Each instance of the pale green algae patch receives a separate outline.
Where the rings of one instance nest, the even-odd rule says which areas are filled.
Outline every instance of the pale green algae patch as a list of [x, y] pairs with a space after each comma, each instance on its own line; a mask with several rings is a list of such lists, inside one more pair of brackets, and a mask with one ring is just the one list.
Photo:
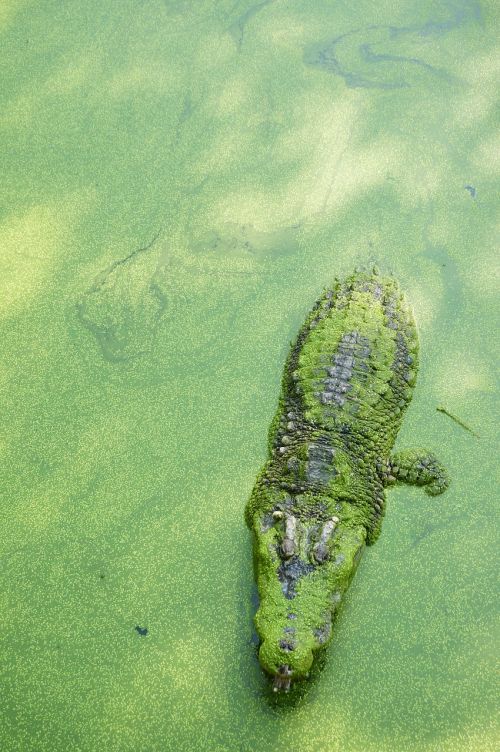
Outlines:
[[[0, 14], [2, 73], [0, 120], [3, 210], [0, 219], [1, 458], [2, 466], [0, 601], [2, 648], [0, 747], [10, 750], [331, 750], [495, 750], [498, 736], [492, 655], [496, 654], [494, 583], [496, 470], [496, 300], [494, 227], [498, 169], [495, 159], [496, 4], [428, 2], [333, 4], [325, 3], [167, 2], [129, 3], [5, 3]], [[453, 479], [453, 491], [435, 501], [408, 487], [393, 491], [380, 540], [364, 557], [337, 623], [333, 649], [312, 689], [284, 706], [268, 698], [252, 640], [250, 545], [241, 515], [266, 448], [262, 440], [271, 419], [288, 344], [323, 285], [369, 259], [394, 273], [413, 304], [422, 353], [418, 385], [397, 442], [438, 450]], [[101, 330], [109, 315], [121, 333], [107, 360], [98, 338], [79, 317], [78, 306], [105, 270], [151, 242], [159, 231], [155, 246], [88, 310]], [[313, 64], [312, 47], [336, 59], [345, 76]], [[440, 404], [480, 432], [479, 440], [434, 410]], [[149, 291], [152, 282], [166, 301], [162, 312]], [[373, 85], [352, 86], [358, 77]]]

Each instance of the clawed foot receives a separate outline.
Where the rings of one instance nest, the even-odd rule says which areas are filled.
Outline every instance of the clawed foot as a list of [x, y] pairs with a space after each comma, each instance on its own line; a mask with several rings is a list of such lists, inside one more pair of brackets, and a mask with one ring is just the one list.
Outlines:
[[387, 467], [388, 471], [384, 480], [386, 486], [397, 482], [424, 487], [427, 494], [434, 496], [442, 493], [449, 487], [449, 478], [446, 470], [433, 453], [418, 449], [412, 449], [399, 452], [391, 456]]

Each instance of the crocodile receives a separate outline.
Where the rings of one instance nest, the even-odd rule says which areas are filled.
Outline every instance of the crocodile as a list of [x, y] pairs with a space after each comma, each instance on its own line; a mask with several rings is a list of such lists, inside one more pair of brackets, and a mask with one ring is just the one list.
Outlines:
[[377, 269], [355, 273], [324, 291], [303, 323], [286, 361], [278, 407], [268, 435], [268, 458], [258, 476], [245, 509], [245, 520], [253, 534], [255, 574], [259, 595], [255, 624], [259, 639], [259, 664], [272, 679], [274, 691], [289, 691], [291, 684], [308, 676], [315, 657], [331, 641], [333, 619], [356, 570], [364, 548], [377, 540], [386, 508], [385, 489], [399, 482], [423, 487], [430, 496], [442, 493], [450, 485], [446, 470], [432, 453], [421, 448], [391, 452], [405, 412], [411, 399], [418, 369], [418, 337], [412, 313], [394, 277], [380, 275]]

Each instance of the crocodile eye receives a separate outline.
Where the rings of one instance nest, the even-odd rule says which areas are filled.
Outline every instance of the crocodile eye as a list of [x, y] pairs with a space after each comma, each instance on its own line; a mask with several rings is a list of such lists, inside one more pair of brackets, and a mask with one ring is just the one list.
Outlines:
[[292, 557], [295, 552], [295, 545], [293, 541], [285, 537], [281, 545], [281, 550], [283, 557], [287, 559]]
[[328, 542], [332, 535], [339, 521], [338, 517], [334, 516], [324, 524], [318, 541], [313, 549], [312, 555], [317, 564], [321, 564], [328, 560], [330, 554], [328, 544]]
[[297, 521], [295, 517], [291, 515], [287, 515], [285, 519], [285, 534], [281, 546], [281, 551], [284, 558], [291, 558], [296, 553], [297, 547]]
[[328, 548], [326, 544], [320, 542], [314, 546], [313, 553], [313, 557], [317, 564], [321, 564], [325, 562], [329, 557], [329, 552]]

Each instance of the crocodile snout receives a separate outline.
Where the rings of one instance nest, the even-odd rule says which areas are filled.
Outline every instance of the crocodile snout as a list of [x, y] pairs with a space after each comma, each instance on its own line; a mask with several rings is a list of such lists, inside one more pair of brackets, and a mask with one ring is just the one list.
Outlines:
[[313, 661], [313, 654], [311, 649], [293, 645], [293, 641], [281, 640], [276, 643], [272, 640], [266, 640], [260, 645], [259, 656], [259, 661], [266, 672], [273, 678], [273, 691], [289, 691], [292, 682], [307, 678]]

